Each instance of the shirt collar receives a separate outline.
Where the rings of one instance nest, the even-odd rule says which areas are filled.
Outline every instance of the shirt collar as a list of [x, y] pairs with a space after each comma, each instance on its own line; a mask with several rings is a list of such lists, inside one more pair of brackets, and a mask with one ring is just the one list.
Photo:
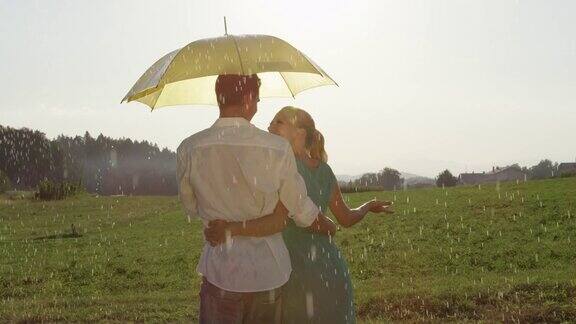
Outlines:
[[233, 127], [231, 126], [240, 127], [244, 127], [248, 126], [249, 127], [253, 126], [249, 121], [244, 118], [240, 117], [226, 117], [222, 118], [218, 118], [214, 124], [211, 126], [216, 128], [223, 127]]

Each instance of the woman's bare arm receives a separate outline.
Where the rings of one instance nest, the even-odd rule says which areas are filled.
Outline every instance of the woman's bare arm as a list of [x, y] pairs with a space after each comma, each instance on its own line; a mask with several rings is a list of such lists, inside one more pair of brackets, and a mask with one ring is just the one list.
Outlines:
[[209, 223], [209, 227], [204, 230], [204, 233], [207, 240], [214, 246], [225, 242], [227, 236], [241, 236], [262, 237], [271, 235], [282, 231], [286, 227], [288, 216], [288, 211], [280, 200], [272, 213], [262, 217], [242, 222], [229, 222], [222, 220], [214, 220]]
[[[241, 236], [262, 237], [271, 235], [282, 231], [286, 226], [288, 218], [288, 211], [280, 200], [274, 209], [273, 213], [259, 218], [241, 222], [229, 222], [222, 220], [214, 220], [209, 223], [209, 227], [204, 230], [206, 240], [213, 246], [224, 243], [228, 237]], [[309, 231], [327, 235], [335, 235], [337, 228], [333, 221], [320, 213], [314, 222], [307, 228]]]
[[390, 202], [374, 200], [369, 201], [354, 209], [350, 209], [345, 202], [338, 184], [336, 183], [333, 188], [329, 205], [331, 212], [336, 218], [339, 224], [344, 227], [350, 227], [362, 220], [368, 212], [380, 213], [384, 212], [389, 213], [393, 213], [392, 206]]
[[333, 236], [336, 234], [337, 228], [336, 224], [329, 218], [324, 215], [321, 212], [311, 226], [307, 227], [307, 229], [311, 232], [327, 235]]

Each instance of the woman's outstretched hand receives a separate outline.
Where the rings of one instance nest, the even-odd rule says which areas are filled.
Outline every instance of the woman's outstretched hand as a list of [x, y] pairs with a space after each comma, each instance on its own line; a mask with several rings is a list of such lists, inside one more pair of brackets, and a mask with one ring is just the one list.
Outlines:
[[388, 201], [381, 201], [374, 199], [370, 201], [365, 204], [367, 210], [373, 213], [387, 213], [391, 214], [394, 213], [393, 206], [392, 202]]

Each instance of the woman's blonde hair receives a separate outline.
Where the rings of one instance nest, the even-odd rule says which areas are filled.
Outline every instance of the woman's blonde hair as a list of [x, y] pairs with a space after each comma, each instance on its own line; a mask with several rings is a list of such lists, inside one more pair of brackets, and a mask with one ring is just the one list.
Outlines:
[[304, 129], [306, 132], [305, 148], [309, 151], [311, 159], [319, 160], [326, 163], [328, 159], [327, 154], [324, 147], [325, 143], [323, 135], [316, 129], [314, 120], [305, 110], [291, 106], [286, 106], [279, 111], [279, 112], [287, 115], [295, 127]]

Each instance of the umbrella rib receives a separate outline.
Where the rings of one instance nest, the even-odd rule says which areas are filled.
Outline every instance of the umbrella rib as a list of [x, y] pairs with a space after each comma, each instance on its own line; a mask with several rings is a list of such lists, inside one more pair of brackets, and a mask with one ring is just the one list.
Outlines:
[[232, 35], [228, 35], [228, 37], [231, 37], [234, 43], [235, 47], [238, 57], [240, 64], [241, 70], [243, 75], [245, 75], [245, 71], [244, 70], [242, 61], [239, 48], [236, 40], [234, 36]]
[[165, 85], [162, 85], [162, 87], [159, 91], [159, 93], [157, 97], [154, 101], [154, 103], [152, 107], [151, 106], [151, 111], [153, 111], [156, 107], [156, 105], [160, 97], [161, 96], [164, 89]]
[[293, 98], [294, 99], [295, 99], [295, 95], [291, 88], [290, 87], [284, 76], [282, 72], [279, 72], [279, 73], [283, 79]]
[[339, 87], [339, 86], [336, 81], [335, 81], [324, 71], [304, 53], [299, 51], [299, 52], [314, 69], [323, 77], [328, 79], [334, 83], [335, 85]]
[[[170, 67], [170, 66], [178, 54], [180, 54], [182, 50], [185, 47], [181, 47], [183, 48], [180, 48], [176, 54], [175, 54], [167, 65], [165, 70], [163, 71], [161, 76], [158, 80], [158, 82], [154, 88], [155, 89], [157, 89], [160, 83], [166, 74], [166, 73]], [[152, 112], [155, 108], [159, 98], [161, 95], [165, 85], [167, 84], [162, 84], [162, 88], [160, 89], [160, 93], [154, 102], [153, 107], [152, 105], [151, 110]]]

